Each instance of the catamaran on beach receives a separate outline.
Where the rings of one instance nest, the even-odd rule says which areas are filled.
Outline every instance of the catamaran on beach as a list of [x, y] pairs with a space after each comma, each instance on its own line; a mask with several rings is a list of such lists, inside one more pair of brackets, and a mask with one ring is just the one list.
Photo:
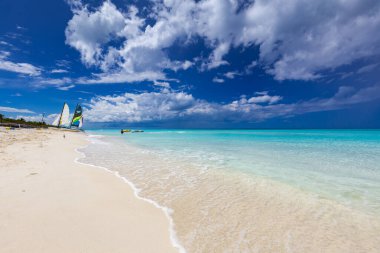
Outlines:
[[58, 114], [52, 124], [52, 126], [54, 126], [60, 128], [77, 129], [81, 129], [83, 126], [83, 121], [82, 108], [80, 104], [77, 104], [73, 115], [71, 121], [70, 118], [70, 113], [68, 104], [65, 102], [63, 105], [62, 109], [60, 114]]

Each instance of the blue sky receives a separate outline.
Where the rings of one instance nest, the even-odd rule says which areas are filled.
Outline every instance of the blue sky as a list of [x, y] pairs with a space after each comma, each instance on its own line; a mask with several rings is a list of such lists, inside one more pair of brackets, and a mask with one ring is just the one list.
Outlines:
[[39, 119], [44, 112], [48, 121], [53, 119], [65, 101], [73, 108], [77, 102], [83, 104], [86, 126], [125, 126], [130, 125], [168, 127], [311, 128], [380, 128], [380, 85], [379, 81], [380, 61], [380, 2], [374, 0], [320, 1], [290, 0], [285, 2], [276, 0], [220, 0], [184, 1], [176, 0], [154, 1], [138, 1], [114, 0], [110, 1], [80, 0], [57, 1], [41, 0], [1, 0], [0, 5], [0, 112], [6, 116]]

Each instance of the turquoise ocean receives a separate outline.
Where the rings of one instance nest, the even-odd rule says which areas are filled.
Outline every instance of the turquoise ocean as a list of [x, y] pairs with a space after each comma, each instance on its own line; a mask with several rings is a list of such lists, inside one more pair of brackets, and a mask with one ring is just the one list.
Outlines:
[[[81, 161], [117, 171], [133, 183], [139, 190], [141, 195], [173, 210], [174, 221], [179, 230], [180, 241], [187, 245], [194, 245], [194, 241], [201, 237], [200, 226], [212, 226], [204, 220], [215, 210], [233, 208], [225, 203], [237, 202], [234, 206], [245, 206], [232, 213], [241, 213], [254, 208], [254, 199], [252, 207], [248, 207], [244, 204], [249, 198], [250, 191], [257, 193], [258, 182], [268, 182], [280, 185], [278, 194], [284, 194], [281, 189], [287, 189], [304, 195], [308, 198], [335, 204], [345, 209], [378, 218], [380, 214], [380, 130], [205, 130], [147, 129], [142, 133], [120, 133], [120, 129], [95, 129], [86, 131], [92, 144], [81, 150], [87, 156]], [[192, 210], [193, 221], [182, 218], [189, 216], [184, 208], [201, 210], [197, 215]], [[239, 228], [235, 238], [241, 237], [242, 231], [249, 235], [249, 230], [236, 225], [233, 229]], [[200, 244], [191, 251], [203, 252], [214, 247], [202, 248], [204, 244]], [[181, 218], [187, 226], [181, 229]], [[285, 198], [294, 198], [288, 194]], [[246, 247], [250, 243], [243, 241]], [[264, 191], [270, 186], [263, 186]], [[236, 252], [244, 249], [239, 247]]]
[[119, 140], [169, 159], [184, 161], [196, 164], [200, 170], [208, 169], [223, 170], [235, 170], [280, 181], [295, 187], [321, 195], [322, 197], [331, 198], [344, 204], [375, 211], [380, 212], [380, 131], [376, 130], [166, 130], [147, 130], [143, 133], [126, 134], [121, 135], [119, 130], [93, 130], [88, 132], [93, 134], [113, 137], [107, 140]]

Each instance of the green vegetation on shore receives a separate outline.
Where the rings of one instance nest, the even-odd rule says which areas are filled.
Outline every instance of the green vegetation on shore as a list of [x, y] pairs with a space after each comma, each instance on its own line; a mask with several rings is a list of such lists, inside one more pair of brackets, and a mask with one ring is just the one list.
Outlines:
[[21, 127], [40, 128], [45, 128], [49, 126], [44, 122], [30, 121], [26, 121], [26, 120], [22, 118], [18, 119], [7, 118], [2, 114], [0, 114], [0, 125], [5, 126], [10, 126], [15, 127], [19, 126]]

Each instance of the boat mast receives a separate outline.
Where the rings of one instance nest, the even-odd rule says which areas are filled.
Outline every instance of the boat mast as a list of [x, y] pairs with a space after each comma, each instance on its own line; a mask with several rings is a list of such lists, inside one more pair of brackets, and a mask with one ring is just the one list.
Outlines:
[[62, 109], [59, 120], [58, 125], [59, 128], [61, 124], [61, 120], [63, 112], [66, 102], [65, 102], [62, 108]]

